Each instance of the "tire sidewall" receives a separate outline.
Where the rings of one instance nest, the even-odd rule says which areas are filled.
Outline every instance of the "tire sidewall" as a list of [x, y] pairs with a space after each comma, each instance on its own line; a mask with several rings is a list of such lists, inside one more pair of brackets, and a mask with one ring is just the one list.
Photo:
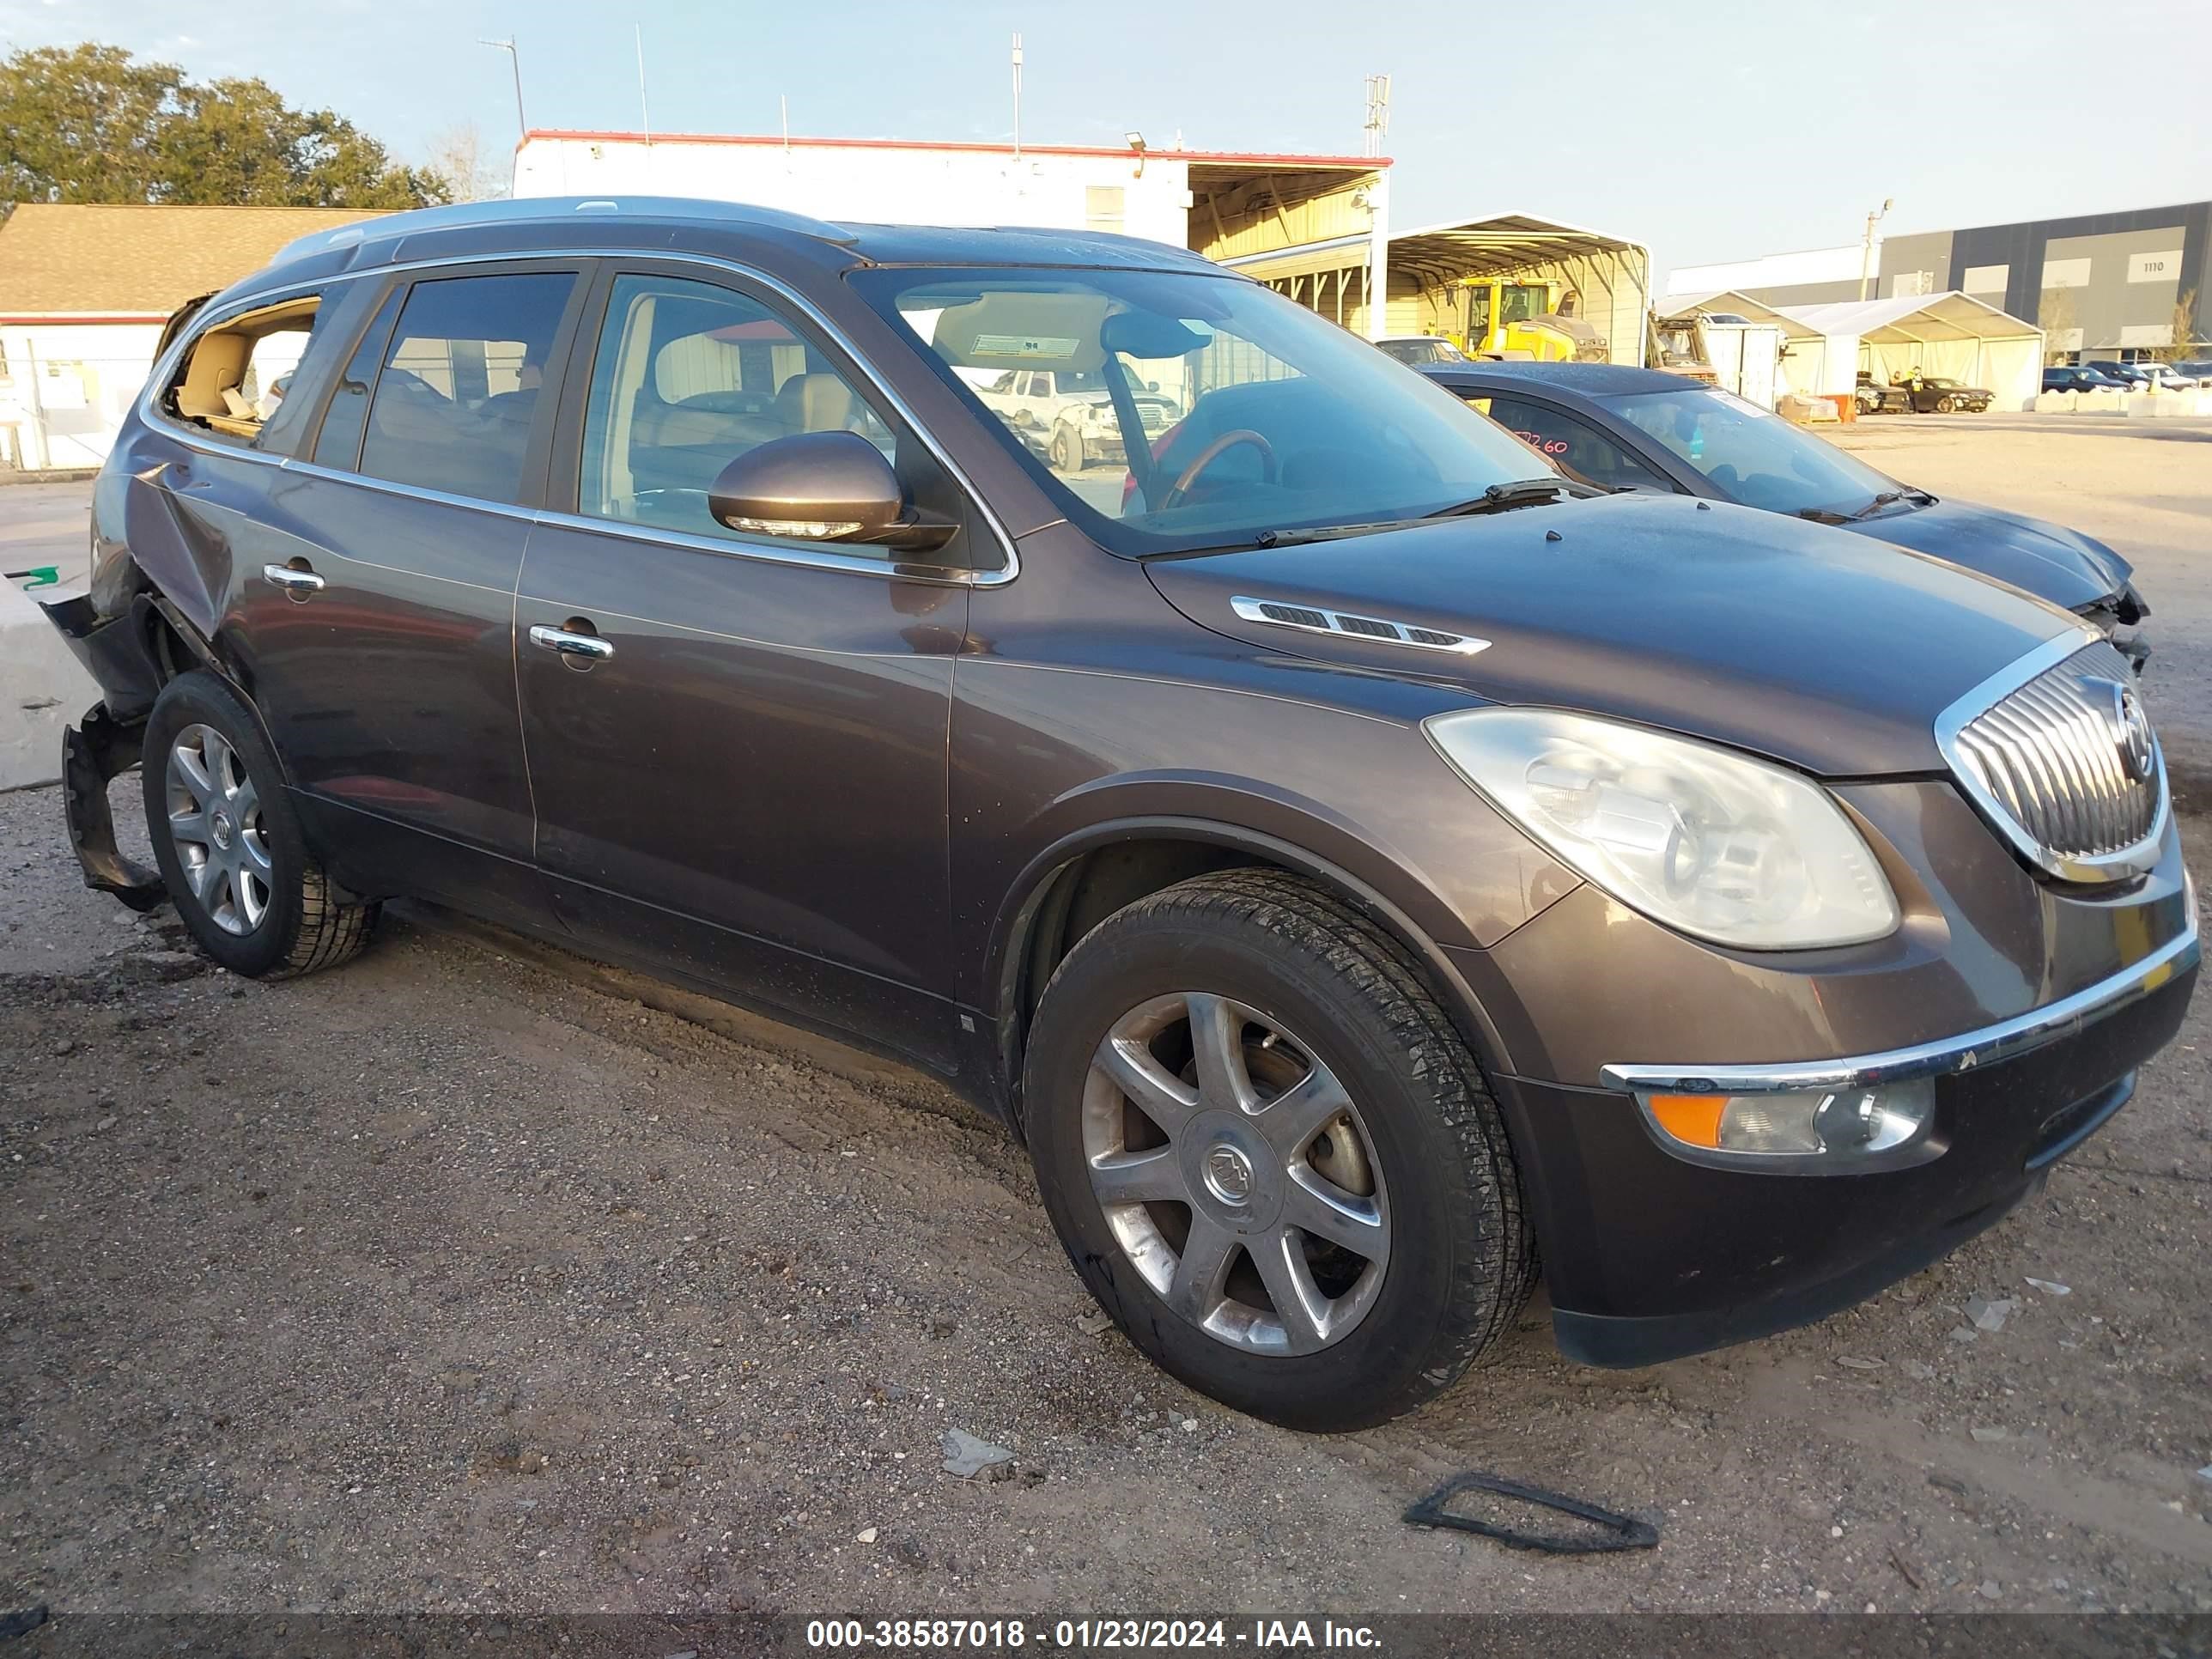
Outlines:
[[[302, 875], [308, 860], [300, 825], [285, 789], [283, 773], [254, 714], [235, 691], [212, 674], [197, 669], [177, 677], [164, 688], [148, 719], [141, 766], [149, 839], [158, 868], [179, 916], [203, 951], [227, 969], [249, 977], [267, 975], [286, 963], [303, 920]], [[167, 762], [173, 743], [181, 730], [194, 724], [208, 725], [230, 743], [257, 787], [262, 812], [264, 841], [272, 858], [270, 906], [259, 926], [245, 936], [232, 934], [219, 926], [191, 892], [167, 824]]]
[[[1469, 1266], [1481, 1253], [1484, 1204], [1465, 1182], [1465, 1152], [1377, 1011], [1330, 968], [1260, 928], [1158, 925], [1080, 945], [1049, 987], [1024, 1067], [1029, 1137], [1044, 1200], [1088, 1289], [1160, 1365], [1192, 1387], [1255, 1415], [1295, 1427], [1327, 1431], [1362, 1428], [1401, 1413], [1438, 1386], [1423, 1373], [1455, 1374], [1480, 1346], [1489, 1309], [1469, 1304]], [[1229, 1346], [1176, 1316], [1124, 1255], [1091, 1189], [1081, 1141], [1080, 1099], [1091, 1054], [1113, 1021], [1147, 999], [1176, 989], [1214, 991], [1266, 1013], [1337, 1073], [1358, 1104], [1387, 1189], [1392, 1226], [1390, 1257], [1377, 1301], [1346, 1337], [1310, 1356], [1262, 1357]]]

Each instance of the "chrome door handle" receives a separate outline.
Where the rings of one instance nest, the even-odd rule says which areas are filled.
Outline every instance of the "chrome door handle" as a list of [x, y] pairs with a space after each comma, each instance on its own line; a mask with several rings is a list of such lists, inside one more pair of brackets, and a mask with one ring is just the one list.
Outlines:
[[615, 653], [611, 643], [596, 635], [575, 632], [548, 625], [538, 624], [530, 627], [529, 635], [533, 644], [564, 655], [594, 661], [610, 659]]
[[266, 581], [297, 597], [320, 591], [325, 587], [325, 579], [313, 572], [285, 565], [271, 563], [264, 565], [262, 574]]

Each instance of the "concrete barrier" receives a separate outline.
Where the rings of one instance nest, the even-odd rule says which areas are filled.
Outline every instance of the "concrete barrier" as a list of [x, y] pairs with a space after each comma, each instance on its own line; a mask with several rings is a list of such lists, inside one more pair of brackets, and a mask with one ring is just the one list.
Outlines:
[[61, 732], [101, 697], [99, 690], [31, 596], [10, 580], [0, 580], [0, 791], [58, 781], [61, 768]]
[[2212, 392], [2199, 388], [2179, 392], [2064, 392], [2039, 393], [2033, 407], [2038, 413], [2121, 415], [2134, 419], [2193, 418], [2212, 414]]

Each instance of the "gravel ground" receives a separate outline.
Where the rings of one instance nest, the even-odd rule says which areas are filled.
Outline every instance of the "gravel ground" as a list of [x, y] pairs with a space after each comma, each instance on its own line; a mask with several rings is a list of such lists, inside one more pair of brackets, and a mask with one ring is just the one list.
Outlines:
[[[1304, 1437], [1231, 1415], [1166, 1379], [1096, 1317], [1045, 1224], [1020, 1148], [927, 1080], [565, 956], [420, 911], [400, 911], [358, 963], [287, 985], [251, 985], [204, 968], [165, 912], [142, 922], [78, 886], [51, 789], [0, 797], [0, 1604], [63, 1609], [973, 1613], [996, 1611], [2083, 1610], [2212, 1613], [2212, 997], [2147, 1073], [2138, 1099], [2012, 1219], [1868, 1306], [1773, 1340], [1636, 1373], [1594, 1372], [1558, 1357], [1540, 1300], [1489, 1365], [1436, 1407], [1351, 1437]], [[1401, 1524], [1405, 1504], [1468, 1468], [1555, 1487], [1654, 1522], [1655, 1552], [1553, 1559]], [[2186, 555], [2212, 516], [2204, 451], [2148, 446], [2154, 480], [2081, 491], [2072, 519], [2141, 560], [2164, 629], [2158, 672], [2180, 676], [2192, 638]], [[2050, 470], [1960, 422], [1956, 431], [1853, 434], [1912, 451], [1881, 462], [1931, 488], [1999, 498], [2003, 479]], [[1011, 1479], [962, 1481], [939, 1467], [952, 1427], [1012, 1450]], [[2211, 712], [2166, 727], [2176, 745], [2212, 736]], [[2162, 709], [2193, 710], [2189, 687], [2153, 682]], [[2212, 819], [2184, 823], [2203, 870]]]

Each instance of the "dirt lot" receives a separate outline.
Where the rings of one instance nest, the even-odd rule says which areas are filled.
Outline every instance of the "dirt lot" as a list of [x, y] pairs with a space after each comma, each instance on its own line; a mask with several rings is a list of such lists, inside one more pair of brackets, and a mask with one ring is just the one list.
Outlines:
[[[1540, 1302], [1490, 1366], [1437, 1408], [1349, 1438], [1302, 1437], [1229, 1414], [1161, 1376], [1093, 1314], [1043, 1220], [1020, 1149], [925, 1081], [740, 1018], [685, 1018], [699, 1006], [629, 978], [420, 914], [396, 915], [367, 957], [337, 974], [265, 987], [202, 969], [165, 917], [143, 923], [78, 887], [52, 790], [0, 798], [0, 1374], [4, 1378], [0, 1607], [972, 1613], [983, 1611], [2081, 1610], [2212, 1613], [2212, 998], [2147, 1074], [2138, 1100], [2007, 1224], [1878, 1301], [1808, 1331], [1639, 1373], [1592, 1372], [1559, 1358]], [[1912, 482], [2065, 515], [2139, 560], [2161, 625], [2152, 689], [2174, 746], [2212, 740], [2212, 710], [2197, 711], [2212, 658], [2212, 449], [2194, 440], [2029, 433], [1963, 422], [1869, 424], [1851, 438]], [[1462, 1468], [1483, 1468], [1579, 1494], [1655, 1522], [1656, 1552], [1553, 1559], [1401, 1524], [1405, 1503]], [[978, 1485], [940, 1471], [939, 1437], [956, 1426], [1014, 1450], [1015, 1479]], [[2013, 1303], [1996, 1329], [1975, 1330], [1963, 1310], [1972, 1297]], [[2212, 818], [2190, 817], [2194, 863], [2212, 869]]]

